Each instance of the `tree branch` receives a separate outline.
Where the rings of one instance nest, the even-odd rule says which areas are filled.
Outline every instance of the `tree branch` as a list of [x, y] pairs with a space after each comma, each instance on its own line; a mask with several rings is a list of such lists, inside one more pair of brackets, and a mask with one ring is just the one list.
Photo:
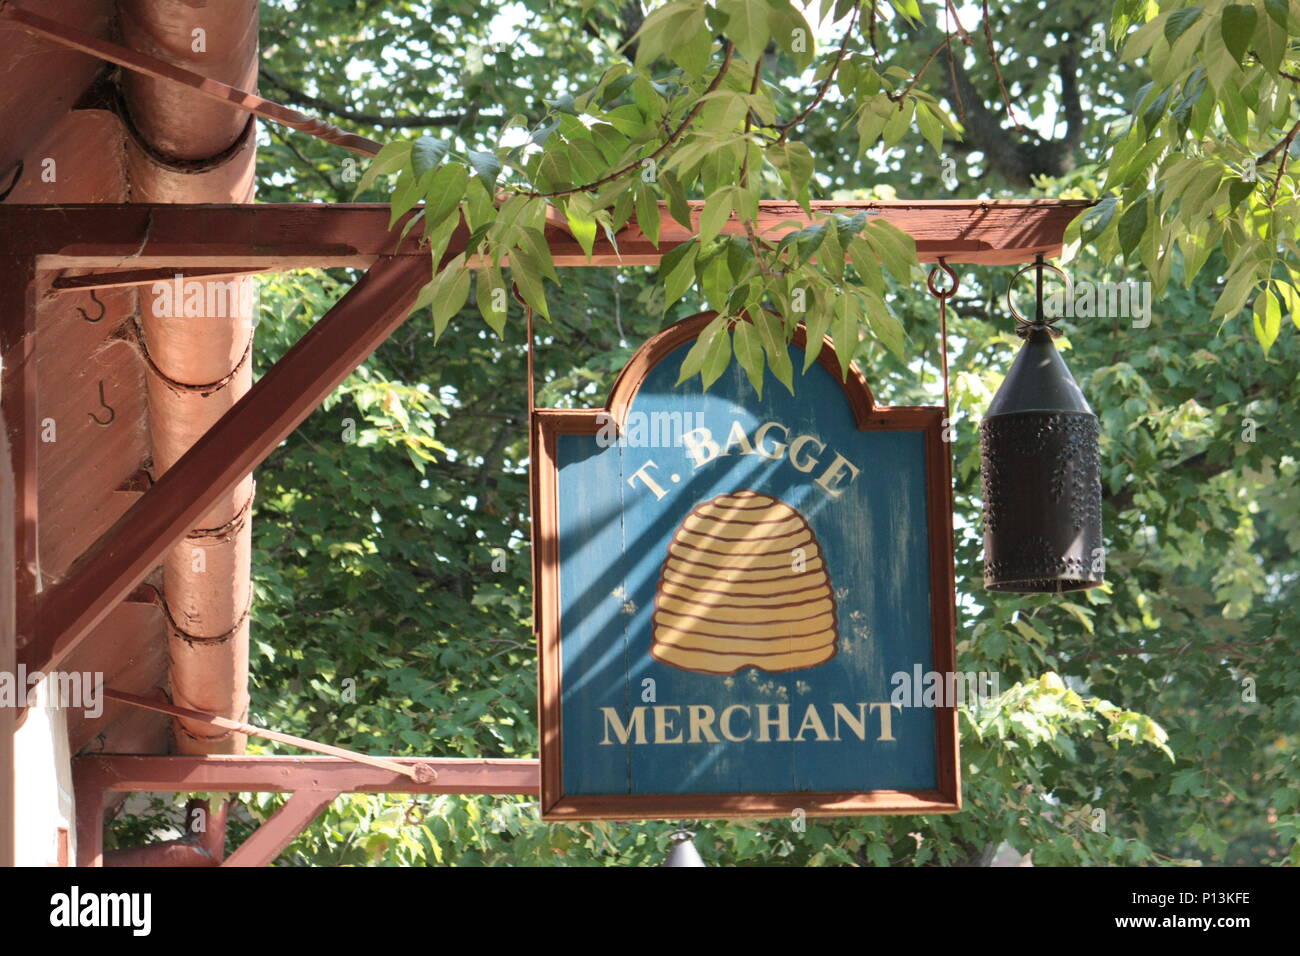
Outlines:
[[[438, 128], [455, 127], [467, 117], [467, 113], [397, 117], [363, 113], [343, 105], [312, 96], [292, 86], [262, 66], [259, 71], [260, 76], [289, 96], [298, 105], [309, 106], [342, 118], [367, 125], [394, 129], [434, 127]], [[481, 119], [500, 119], [494, 114], [477, 114]]]
[[533, 198], [556, 198], [589, 191], [617, 180], [640, 168], [646, 160], [655, 161], [674, 145], [690, 126], [704, 106], [704, 97], [718, 89], [729, 70], [733, 59], [734, 48], [731, 43], [727, 42], [723, 61], [704, 95], [699, 98], [677, 127], [671, 131], [662, 144], [652, 153], [590, 183], [550, 192], [515, 189], [517, 193]]

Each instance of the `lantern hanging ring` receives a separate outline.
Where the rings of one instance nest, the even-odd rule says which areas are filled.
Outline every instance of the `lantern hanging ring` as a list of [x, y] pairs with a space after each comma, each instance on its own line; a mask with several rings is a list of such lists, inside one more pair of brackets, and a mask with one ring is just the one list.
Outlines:
[[[1050, 270], [1058, 275], [1068, 289], [1071, 284], [1068, 275], [1057, 266], [1045, 262], [1043, 257], [1040, 253], [1033, 263], [1025, 266], [1016, 272], [1009, 281], [1006, 298], [1008, 309], [1017, 322], [1016, 333], [1024, 339], [1032, 329], [1045, 329], [1054, 337], [1060, 337], [1062, 331], [1054, 327], [1055, 318], [1050, 320], [1044, 316], [1043, 305], [1043, 269]], [[1015, 307], [1012, 292], [1017, 278], [1031, 270], [1036, 270], [1035, 295], [1036, 310], [1034, 320], [1028, 319]]]

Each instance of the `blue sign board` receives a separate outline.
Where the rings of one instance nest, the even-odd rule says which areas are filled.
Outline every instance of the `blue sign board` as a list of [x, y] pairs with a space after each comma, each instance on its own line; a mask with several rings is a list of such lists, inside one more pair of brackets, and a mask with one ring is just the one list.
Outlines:
[[676, 386], [681, 363], [713, 312], [680, 322], [647, 342], [623, 371], [604, 410], [537, 410], [534, 420], [534, 551], [541, 696], [543, 815], [549, 819], [625, 819], [950, 812], [960, 808], [955, 718], [952, 706], [927, 706], [914, 691], [925, 675], [954, 671], [950, 460], [939, 407], [880, 408], [856, 369], [843, 381], [829, 343], [805, 373], [802, 334], [790, 348], [796, 381], [793, 395], [768, 372], [761, 398], [736, 362], [706, 391], [697, 377]]

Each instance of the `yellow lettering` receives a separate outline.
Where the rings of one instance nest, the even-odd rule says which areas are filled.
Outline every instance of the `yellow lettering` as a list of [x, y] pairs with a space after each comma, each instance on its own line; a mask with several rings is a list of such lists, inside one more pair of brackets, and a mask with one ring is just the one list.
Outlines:
[[825, 445], [812, 435], [804, 435], [795, 439], [790, 445], [789, 449], [791, 464], [799, 471], [805, 473], [811, 472], [818, 465], [818, 460], [810, 454], [805, 461], [801, 463], [799, 457], [801, 451], [806, 444], [815, 444], [819, 452], [825, 450]]
[[729, 741], [736, 742], [741, 742], [749, 739], [751, 731], [747, 731], [744, 736], [736, 736], [731, 729], [731, 718], [737, 710], [749, 716], [748, 708], [744, 705], [732, 705], [723, 710], [721, 716], [720, 725], [723, 736]]
[[680, 714], [680, 706], [674, 705], [658, 705], [654, 707], [655, 743], [669, 744], [684, 743], [683, 737], [681, 733], [670, 720], [670, 710], [673, 718]]

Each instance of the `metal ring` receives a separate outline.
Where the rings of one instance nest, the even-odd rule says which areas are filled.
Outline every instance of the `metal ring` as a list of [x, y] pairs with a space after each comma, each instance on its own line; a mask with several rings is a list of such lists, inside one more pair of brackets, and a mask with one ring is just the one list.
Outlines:
[[1058, 267], [1050, 263], [1036, 261], [1025, 266], [1014, 274], [1009, 281], [1006, 298], [1008, 309], [1017, 322], [1019, 326], [1032, 326], [1039, 325], [1050, 326], [1052, 322], [1027, 319], [1015, 308], [1012, 293], [1015, 281], [1026, 272], [1037, 269], [1047, 269], [1056, 273], [1062, 280], [1068, 289], [1071, 285], [1068, 275]]
[[[938, 258], [936, 266], [932, 267], [927, 280], [927, 286], [932, 295], [940, 299], [946, 300], [956, 294], [960, 284], [959, 278], [955, 272], [946, 262], [943, 258]], [[947, 275], [952, 282], [952, 287], [943, 293], [936, 287], [935, 282], [937, 275], [941, 271]]]

